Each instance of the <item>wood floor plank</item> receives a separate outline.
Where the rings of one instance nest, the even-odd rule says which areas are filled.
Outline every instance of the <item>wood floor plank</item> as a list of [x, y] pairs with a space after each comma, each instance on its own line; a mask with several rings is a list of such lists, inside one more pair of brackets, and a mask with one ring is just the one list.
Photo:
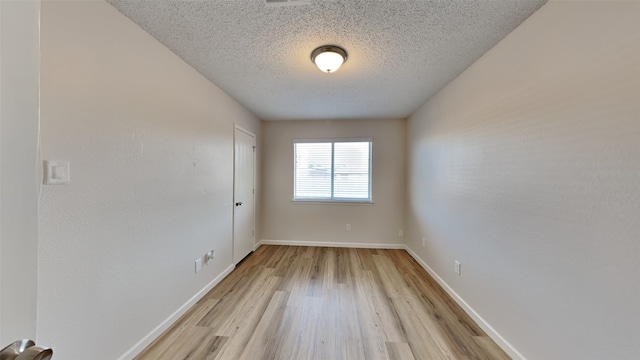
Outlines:
[[505, 360], [510, 359], [496, 343], [492, 339], [487, 336], [475, 336], [471, 338], [479, 345], [479, 346], [485, 350], [487, 354], [486, 359]]
[[386, 344], [389, 360], [415, 360], [415, 358], [408, 343], [388, 342]]
[[272, 345], [279, 340], [276, 337], [277, 325], [280, 321], [284, 312], [289, 295], [289, 292], [276, 291], [256, 327], [240, 358], [242, 360], [247, 360], [254, 359], [258, 354], [262, 354], [261, 358], [266, 359], [274, 359], [275, 355], [275, 347]]
[[268, 359], [289, 360], [385, 360], [510, 359], [425, 271], [405, 250], [396, 250], [271, 246], [262, 246], [238, 265], [236, 269], [200, 300], [188, 312], [138, 356], [135, 360], [238, 360]]
[[334, 360], [339, 358], [338, 344], [340, 340], [335, 331], [338, 325], [337, 313], [335, 310], [338, 304], [338, 289], [325, 289], [322, 295], [322, 307], [315, 325], [317, 329], [314, 343], [316, 359], [321, 360]]
[[336, 276], [338, 284], [345, 284], [352, 275], [351, 275], [348, 249], [344, 248], [335, 248], [336, 258]]
[[199, 333], [204, 334], [204, 338], [200, 342], [198, 346], [194, 347], [192, 351], [183, 359], [188, 360], [198, 360], [202, 359], [207, 360], [212, 360], [216, 358], [220, 350], [228, 340], [228, 337], [215, 336], [205, 328], [197, 327], [193, 329], [196, 329]]
[[226, 295], [222, 294], [219, 302], [198, 322], [198, 326], [218, 328], [222, 327], [226, 318], [233, 316], [240, 316], [243, 310], [241, 305], [247, 305], [247, 300], [251, 295], [251, 290], [255, 291], [254, 286], [256, 282], [259, 283], [265, 281], [267, 275], [267, 271], [258, 271], [255, 277], [250, 277], [246, 276], [239, 279], [237, 283], [238, 287], [231, 287]]
[[322, 282], [324, 291], [329, 290], [336, 290], [338, 282], [337, 279], [337, 262], [336, 253], [335, 249], [330, 249], [333, 251], [327, 251], [324, 259], [322, 272], [323, 276]]
[[[221, 349], [216, 359], [240, 359], [247, 345], [251, 340], [253, 334], [259, 322], [267, 307], [269, 298], [267, 297], [255, 298], [256, 302], [255, 305], [247, 308], [244, 316], [238, 317], [233, 317], [228, 319], [225, 326], [220, 328], [217, 333], [230, 338]], [[270, 278], [269, 283], [276, 278]], [[276, 287], [272, 286], [274, 292]], [[265, 286], [265, 289], [269, 288]]]
[[[372, 284], [372, 276], [371, 271], [363, 271], [362, 276], [355, 278], [356, 288], [356, 302], [358, 305], [358, 321], [362, 334], [365, 353], [365, 358], [375, 360], [381, 359], [383, 360], [387, 358], [385, 342], [387, 340], [383, 328], [383, 321], [380, 317], [380, 313], [376, 311], [376, 306], [374, 303], [374, 290]], [[387, 325], [389, 330], [391, 330], [388, 324]]]
[[[424, 274], [424, 270], [411, 258], [411, 262], [403, 261], [397, 261], [393, 264], [400, 269], [407, 267], [404, 271], [403, 276], [409, 286], [419, 297], [425, 310], [434, 318], [438, 320], [443, 335], [448, 337], [448, 341], [457, 344], [452, 348], [459, 360], [470, 356], [473, 358], [487, 358], [486, 350], [481, 348], [472, 338], [483, 333], [481, 329], [475, 323], [469, 319], [468, 315], [456, 304], [434, 280], [429, 277], [425, 279], [421, 274]], [[468, 336], [460, 336], [464, 334]]]
[[408, 287], [402, 275], [398, 270], [398, 269], [390, 258], [383, 256], [376, 256], [374, 259], [380, 280], [380, 283], [388, 297], [398, 297], [402, 296], [403, 290]]
[[[437, 316], [432, 315], [423, 305], [417, 295], [410, 289], [406, 289], [403, 298], [404, 302], [408, 305], [409, 314], [413, 316], [413, 320], [417, 323], [420, 330], [421, 337], [428, 339], [431, 343], [430, 347], [438, 353], [439, 357], [446, 359], [457, 359], [456, 353], [453, 349], [456, 345], [449, 342], [444, 329], [439, 325]], [[416, 347], [418, 343], [413, 343], [412, 346]]]
[[313, 257], [313, 261], [311, 265], [309, 281], [307, 287], [307, 296], [322, 296], [324, 285], [324, 278], [325, 274], [327, 265], [325, 262], [327, 259], [326, 255], [327, 253], [327, 248], [319, 248]]
[[301, 306], [305, 303], [310, 281], [313, 264], [313, 260], [308, 258], [300, 258], [300, 260], [295, 263], [295, 267], [291, 268], [289, 272], [288, 271], [280, 284], [277, 290], [285, 291], [289, 291], [290, 295], [288, 303], [289, 306]]
[[[234, 306], [229, 313], [222, 314], [208, 325], [220, 336], [231, 336], [240, 330], [252, 331], [256, 328], [250, 328], [246, 325], [253, 323], [257, 325], [274, 293], [280, 278], [271, 276], [270, 277], [268, 269], [263, 269], [264, 277], [260, 277], [241, 297], [237, 297], [234, 302]], [[217, 308], [215, 306], [212, 310]]]
[[317, 322], [322, 315], [322, 298], [318, 297], [313, 297], [307, 296], [303, 305], [301, 315], [298, 326], [298, 340], [294, 347], [291, 359], [313, 359], [315, 352], [315, 341], [317, 329]]
[[190, 341], [189, 337], [191, 336], [189, 330], [195, 327], [202, 317], [212, 309], [216, 305], [219, 300], [215, 299], [208, 299], [208, 300], [200, 302], [193, 306], [188, 313], [181, 317], [172, 327], [172, 331], [164, 334], [156, 340], [143, 352], [138, 356], [143, 357], [147, 356], [150, 358], [160, 358], [166, 355], [172, 347], [179, 346]]
[[392, 298], [391, 300], [398, 313], [407, 337], [407, 341], [414, 355], [418, 359], [427, 359], [444, 360], [450, 358], [450, 353], [439, 347], [439, 339], [433, 338], [429, 332], [424, 327], [424, 319], [419, 319], [418, 316], [424, 316], [424, 314], [413, 314], [413, 308], [410, 302], [401, 298]]
[[365, 360], [365, 354], [361, 328], [358, 318], [358, 306], [356, 299], [355, 288], [350, 284], [342, 283], [338, 285], [338, 303], [337, 307], [338, 317], [338, 326], [336, 333], [340, 339], [338, 351], [338, 358], [348, 360]]
[[293, 354], [295, 352], [296, 346], [299, 340], [300, 327], [306, 325], [302, 323], [302, 307], [292, 306], [286, 306], [276, 332], [276, 337], [278, 340], [269, 351], [274, 353], [274, 359], [294, 359]]
[[218, 349], [211, 349], [211, 344], [217, 344], [226, 342], [226, 338], [221, 338], [213, 334], [207, 329], [195, 326], [187, 328], [184, 328], [174, 334], [171, 338], [156, 344], [156, 346], [150, 347], [135, 359], [206, 359], [208, 354], [212, 351], [214, 352]]

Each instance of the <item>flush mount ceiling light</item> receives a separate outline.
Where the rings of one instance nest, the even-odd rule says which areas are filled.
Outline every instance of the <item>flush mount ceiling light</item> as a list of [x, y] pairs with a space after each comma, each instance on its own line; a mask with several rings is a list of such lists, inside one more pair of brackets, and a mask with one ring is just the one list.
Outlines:
[[326, 73], [332, 73], [339, 69], [343, 63], [347, 60], [348, 57], [346, 51], [342, 48], [337, 46], [331, 45], [326, 45], [316, 48], [311, 54], [311, 59], [316, 65], [320, 70]]

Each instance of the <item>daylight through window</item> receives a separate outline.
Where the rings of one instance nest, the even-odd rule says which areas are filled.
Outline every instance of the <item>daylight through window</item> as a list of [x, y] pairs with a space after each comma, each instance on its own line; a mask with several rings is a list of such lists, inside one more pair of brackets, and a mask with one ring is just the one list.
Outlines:
[[295, 168], [294, 173], [294, 200], [309, 201], [348, 201], [371, 202], [371, 153], [372, 143], [371, 139], [345, 139], [343, 140], [298, 140], [294, 141]]

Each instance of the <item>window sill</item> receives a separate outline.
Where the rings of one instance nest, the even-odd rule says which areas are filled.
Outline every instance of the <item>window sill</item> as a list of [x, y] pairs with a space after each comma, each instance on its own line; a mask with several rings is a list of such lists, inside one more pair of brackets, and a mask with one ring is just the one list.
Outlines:
[[291, 202], [296, 205], [334, 205], [365, 206], [374, 205], [374, 201], [352, 201], [344, 200], [346, 201], [334, 200], [303, 200], [295, 199]]

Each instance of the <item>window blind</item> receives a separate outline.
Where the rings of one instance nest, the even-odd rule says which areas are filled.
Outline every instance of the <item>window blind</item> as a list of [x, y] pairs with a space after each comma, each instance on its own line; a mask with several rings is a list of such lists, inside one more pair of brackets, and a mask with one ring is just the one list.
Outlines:
[[324, 141], [300, 140], [294, 141], [294, 155], [295, 159], [294, 174], [294, 200], [333, 201], [356, 201], [371, 202], [371, 151], [372, 143], [370, 139], [345, 140]]

